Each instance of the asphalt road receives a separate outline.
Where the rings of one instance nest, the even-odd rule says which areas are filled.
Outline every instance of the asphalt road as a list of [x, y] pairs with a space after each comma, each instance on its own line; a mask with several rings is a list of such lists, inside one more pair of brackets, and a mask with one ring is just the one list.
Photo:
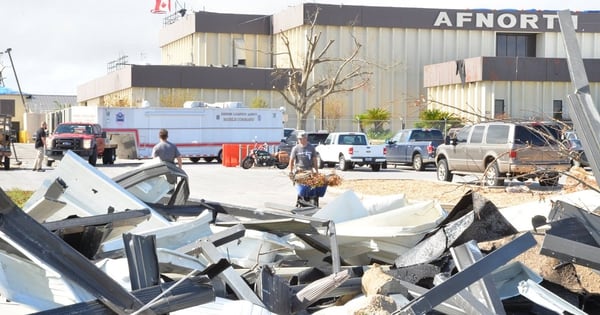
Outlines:
[[[277, 208], [294, 207], [296, 198], [296, 190], [287, 176], [289, 171], [263, 167], [245, 170], [240, 167], [225, 167], [220, 164], [200, 162], [195, 164], [184, 158], [183, 168], [189, 176], [191, 197], [197, 199], [203, 199], [258, 208], [267, 206]], [[0, 168], [0, 187], [4, 190], [18, 189], [25, 190], [37, 190], [45, 178], [52, 176], [54, 167], [45, 167], [46, 172], [32, 172], [36, 152], [32, 144], [26, 144], [16, 143], [15, 147], [17, 155], [11, 158], [11, 169], [7, 171]], [[392, 167], [374, 173], [369, 167], [359, 167], [352, 171], [341, 172], [337, 169], [336, 173], [344, 180], [359, 179], [408, 179], [435, 180], [435, 171], [416, 172], [409, 167]], [[129, 160], [117, 159], [114, 165], [103, 165], [99, 162], [97, 169], [103, 172], [111, 178], [141, 165], [146, 160]], [[322, 207], [343, 192], [331, 186], [324, 197], [319, 200]], [[328, 174], [335, 170], [332, 168], [326, 168], [320, 171]], [[17, 160], [22, 163], [17, 166]]]

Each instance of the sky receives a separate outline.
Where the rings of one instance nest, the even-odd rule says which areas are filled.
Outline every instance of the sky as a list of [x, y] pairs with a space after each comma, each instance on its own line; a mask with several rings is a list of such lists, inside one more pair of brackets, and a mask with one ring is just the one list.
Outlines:
[[[17, 79], [24, 94], [75, 95], [78, 86], [103, 76], [107, 73], [107, 64], [126, 55], [130, 64], [161, 64], [158, 37], [165, 15], [151, 13], [156, 0], [68, 0], [50, 1], [28, 0], [0, 0], [0, 53], [0, 69], [5, 87], [18, 91]], [[189, 11], [204, 11], [226, 13], [262, 14], [271, 15], [301, 3], [322, 3], [331, 4], [459, 9], [517, 9], [558, 10], [569, 9], [573, 11], [600, 10], [600, 1], [578, 0], [565, 1], [545, 0], [496, 1], [466, 0], [423, 0], [419, 1], [409, 0], [315, 1], [285, 0], [231, 0], [225, 1], [203, 0], [171, 0], [172, 9], [185, 8]], [[9, 47], [12, 63], [6, 52]]]

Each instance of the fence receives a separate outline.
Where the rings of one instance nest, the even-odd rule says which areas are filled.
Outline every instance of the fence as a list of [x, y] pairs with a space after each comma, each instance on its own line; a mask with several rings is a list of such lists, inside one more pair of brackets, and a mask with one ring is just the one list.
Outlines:
[[[442, 130], [445, 134], [449, 128], [461, 126], [461, 122], [456, 120], [411, 120], [395, 119], [383, 121], [372, 121], [360, 123], [358, 120], [346, 119], [306, 119], [305, 130], [326, 130], [330, 132], [339, 131], [358, 131], [367, 133], [371, 139], [378, 139], [382, 140], [391, 137], [398, 131], [402, 129], [413, 128], [434, 128]], [[286, 127], [296, 127], [296, 121], [289, 121], [286, 123]]]

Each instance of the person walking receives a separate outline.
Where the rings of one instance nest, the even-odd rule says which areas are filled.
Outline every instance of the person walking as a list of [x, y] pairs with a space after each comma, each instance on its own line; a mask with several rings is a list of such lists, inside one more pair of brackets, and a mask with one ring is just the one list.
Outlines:
[[46, 139], [47, 135], [46, 132], [47, 124], [44, 120], [41, 124], [40, 128], [36, 131], [35, 148], [37, 150], [37, 154], [33, 168], [33, 171], [43, 172], [45, 171], [42, 167], [45, 153], [46, 143]]
[[182, 166], [182, 160], [181, 155], [176, 145], [168, 141], [168, 131], [165, 129], [160, 129], [159, 133], [159, 137], [160, 141], [153, 148], [152, 153], [152, 157], [158, 157], [162, 161], [173, 163], [177, 160], [177, 164], [180, 169]]
[[290, 173], [294, 174], [300, 172], [304, 172], [308, 171], [318, 173], [318, 161], [317, 154], [316, 150], [314, 146], [308, 142], [308, 137], [305, 131], [300, 131], [297, 136], [298, 142], [292, 149], [290, 153], [290, 159], [289, 163]]
[[311, 205], [317, 207], [319, 206], [319, 196], [310, 190], [304, 185], [297, 183], [298, 178], [307, 175], [318, 173], [318, 162], [317, 153], [315, 147], [308, 142], [308, 136], [304, 131], [300, 131], [297, 135], [298, 142], [292, 149], [290, 155], [289, 167], [290, 169], [290, 177], [297, 186], [298, 194], [296, 202], [296, 207], [303, 207]]

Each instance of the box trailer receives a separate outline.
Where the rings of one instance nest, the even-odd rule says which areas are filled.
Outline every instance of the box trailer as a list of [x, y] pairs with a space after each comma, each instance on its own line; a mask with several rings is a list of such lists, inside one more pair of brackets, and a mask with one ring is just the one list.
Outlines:
[[182, 156], [196, 162], [202, 159], [208, 162], [215, 161], [222, 162], [223, 145], [228, 144], [252, 145], [256, 142], [261, 143], [266, 143], [274, 147], [279, 144], [283, 136], [283, 111], [275, 109], [195, 107], [191, 108], [172, 108], [158, 107], [136, 108], [81, 106], [76, 106], [63, 110], [61, 117], [65, 120], [100, 123], [107, 134], [111, 143], [117, 144], [119, 149], [116, 157], [126, 159], [136, 159], [151, 158], [152, 148], [159, 141], [158, 133], [161, 128], [169, 130], [169, 140], [177, 145]]

